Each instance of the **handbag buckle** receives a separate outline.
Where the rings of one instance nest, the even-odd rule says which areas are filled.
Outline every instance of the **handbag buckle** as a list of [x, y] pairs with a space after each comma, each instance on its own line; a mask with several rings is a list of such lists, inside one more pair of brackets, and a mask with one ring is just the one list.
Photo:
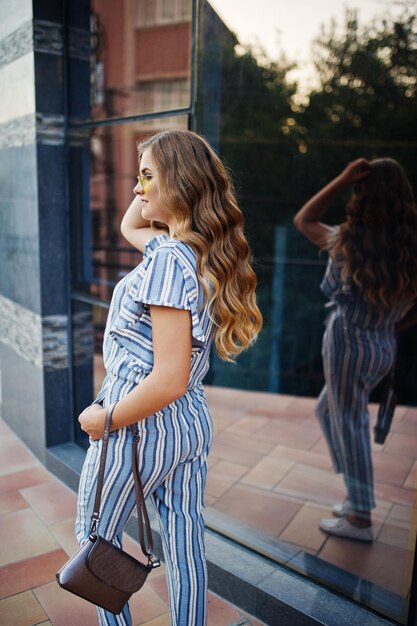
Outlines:
[[161, 564], [160, 559], [149, 556], [147, 566], [149, 570], [151, 570], [161, 566]]

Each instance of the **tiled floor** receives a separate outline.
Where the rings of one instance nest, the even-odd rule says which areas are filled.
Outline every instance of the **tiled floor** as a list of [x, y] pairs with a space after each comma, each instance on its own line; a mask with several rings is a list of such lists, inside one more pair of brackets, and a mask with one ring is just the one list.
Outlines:
[[[55, 581], [55, 573], [75, 550], [74, 523], [76, 495], [48, 472], [17, 438], [4, 422], [0, 421], [0, 626], [90, 626], [97, 625], [96, 611], [93, 606], [61, 589]], [[144, 588], [134, 595], [131, 604], [132, 617], [134, 626], [169, 626], [168, 601], [164, 566], [151, 573]], [[262, 626], [260, 622], [214, 594], [209, 592], [208, 617], [208, 626]], [[130, 537], [125, 536], [125, 549], [135, 556], [140, 557], [140, 547]]]
[[[384, 446], [373, 444], [373, 454], [377, 503], [373, 516], [376, 541], [370, 545], [329, 537], [318, 529], [319, 518], [331, 516], [330, 505], [345, 498], [345, 490], [341, 476], [333, 473], [327, 447], [314, 414], [315, 399], [219, 388], [206, 386], [206, 394], [213, 417], [215, 434], [207, 486], [208, 512], [215, 518], [216, 512], [238, 521], [255, 530], [272, 539], [278, 539], [405, 598], [409, 592], [417, 524], [417, 408], [397, 407], [390, 434]], [[376, 407], [371, 405], [371, 416], [375, 419]]]
[[[321, 517], [330, 515], [330, 505], [345, 498], [342, 477], [333, 473], [327, 448], [314, 415], [314, 399], [211, 387], [205, 388], [215, 427], [214, 445], [210, 456], [206, 499], [208, 519], [218, 516], [230, 522], [230, 527], [237, 523], [259, 535], [306, 553], [405, 598], [409, 593], [417, 523], [417, 408], [398, 407], [389, 436], [383, 446], [373, 444], [377, 506], [373, 515], [376, 541], [371, 545], [329, 537], [319, 530], [318, 522]], [[95, 624], [94, 610], [85, 602], [73, 598], [57, 586], [54, 580], [55, 569], [76, 549], [73, 533], [75, 495], [43, 468], [4, 424], [0, 422], [0, 595], [0, 625], [23, 626], [40, 623], [71, 626], [76, 611], [78, 624]], [[133, 603], [134, 623], [161, 626], [168, 625], [166, 589], [163, 572], [156, 570], [146, 587], [135, 596]], [[211, 594], [210, 601], [209, 626], [224, 626], [237, 623], [243, 614], [248, 624], [257, 622], [237, 609]], [[374, 405], [370, 410], [374, 419], [376, 410]], [[132, 551], [137, 548], [130, 539]]]

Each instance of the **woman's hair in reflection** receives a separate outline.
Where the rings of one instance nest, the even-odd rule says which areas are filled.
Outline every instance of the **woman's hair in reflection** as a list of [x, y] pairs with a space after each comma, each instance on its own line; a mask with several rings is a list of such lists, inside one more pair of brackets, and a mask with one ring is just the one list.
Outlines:
[[229, 361], [254, 342], [262, 326], [262, 317], [255, 299], [256, 277], [250, 264], [251, 252], [243, 232], [243, 216], [234, 196], [232, 183], [224, 165], [206, 140], [191, 131], [173, 130], [159, 133], [138, 145], [139, 161], [145, 149], [150, 148], [153, 162], [158, 178], [158, 185], [161, 201], [177, 218], [176, 237], [191, 246], [197, 254], [197, 272], [207, 298], [211, 303], [211, 310], [216, 326], [214, 337], [216, 348], [220, 357]]
[[345, 259], [345, 263], [342, 273], [343, 283], [350, 276], [367, 301], [378, 308], [395, 307], [414, 300], [417, 296], [417, 211], [412, 188], [404, 170], [400, 164], [391, 158], [381, 158], [370, 162], [370, 173], [355, 185], [352, 196], [347, 205], [347, 220], [340, 228], [340, 233], [334, 248], [335, 253], [341, 252]]

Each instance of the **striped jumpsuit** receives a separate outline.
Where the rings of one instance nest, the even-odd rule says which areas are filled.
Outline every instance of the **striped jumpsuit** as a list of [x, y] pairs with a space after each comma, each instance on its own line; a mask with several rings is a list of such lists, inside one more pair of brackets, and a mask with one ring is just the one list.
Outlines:
[[[201, 380], [209, 368], [209, 352], [214, 328], [207, 305], [202, 306], [204, 295], [197, 278], [195, 253], [188, 245], [162, 235], [151, 240], [146, 247], [143, 262], [119, 282], [114, 291], [104, 335], [103, 350], [106, 375], [96, 401], [106, 406], [122, 398], [145, 379], [153, 368], [152, 329], [149, 304], [190, 310], [192, 323], [192, 351], [189, 384], [185, 395], [151, 416], [138, 422], [140, 440], [138, 449], [139, 467], [145, 495], [154, 503], [158, 516], [166, 563], [170, 606], [171, 626], [203, 626], [206, 622], [206, 602], [207, 576], [204, 549], [204, 495], [208, 454], [212, 438], [212, 424]], [[136, 503], [131, 463], [132, 433], [127, 426], [110, 433], [99, 529], [100, 534], [120, 547], [123, 529]], [[102, 442], [91, 440], [80, 478], [76, 532], [80, 544], [88, 538]], [[98, 607], [99, 623], [107, 626], [132, 624], [129, 608], [127, 603], [119, 617]]]
[[330, 254], [321, 289], [330, 302], [331, 311], [327, 317], [322, 346], [325, 385], [318, 399], [316, 411], [329, 448], [335, 471], [343, 474], [347, 490], [347, 496], [351, 501], [353, 510], [368, 512], [375, 507], [368, 404], [370, 391], [381, 381], [394, 362], [396, 346], [395, 325], [405, 311], [401, 308], [377, 310], [365, 301], [350, 278], [342, 285], [341, 273], [343, 266], [343, 258], [338, 256], [335, 260]]

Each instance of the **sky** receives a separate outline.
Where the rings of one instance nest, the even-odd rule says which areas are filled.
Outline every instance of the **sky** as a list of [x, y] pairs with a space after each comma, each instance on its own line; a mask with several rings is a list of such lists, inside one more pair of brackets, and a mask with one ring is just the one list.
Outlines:
[[374, 17], [385, 15], [389, 11], [394, 14], [400, 11], [399, 3], [394, 0], [240, 0], [209, 0], [209, 2], [225, 23], [238, 37], [240, 43], [262, 44], [271, 59], [278, 58], [280, 50], [284, 51], [288, 59], [299, 63], [300, 69], [292, 74], [292, 78], [313, 83], [313, 71], [311, 63], [311, 43], [320, 33], [321, 24], [328, 26], [334, 17], [339, 25], [343, 24], [346, 7], [350, 9], [358, 9], [360, 23], [369, 23]]

